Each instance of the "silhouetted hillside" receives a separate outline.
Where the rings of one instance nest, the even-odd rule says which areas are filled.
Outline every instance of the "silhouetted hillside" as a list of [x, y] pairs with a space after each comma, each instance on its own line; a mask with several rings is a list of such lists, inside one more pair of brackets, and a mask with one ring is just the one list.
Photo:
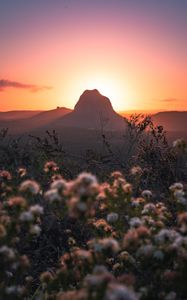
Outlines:
[[19, 111], [14, 111], [0, 112], [0, 121], [7, 120], [7, 121], [9, 120], [13, 120], [29, 118], [34, 116], [42, 112], [43, 111], [37, 110], [19, 110], [21, 111], [17, 110]]
[[53, 110], [45, 111], [37, 113], [34, 115], [31, 114], [31, 117], [24, 118], [24, 114], [20, 112], [20, 114], [21, 118], [19, 120], [18, 117], [14, 119], [1, 119], [1, 116], [0, 119], [0, 128], [9, 128], [9, 130], [11, 134], [18, 134], [27, 133], [37, 129], [41, 127], [45, 126], [55, 120], [71, 112], [71, 109], [63, 107], [62, 108], [58, 108]]
[[60, 118], [49, 126], [59, 129], [66, 127], [77, 128], [83, 128], [95, 130], [103, 130], [114, 131], [123, 130], [127, 127], [125, 120], [113, 110], [110, 100], [106, 97], [102, 95], [96, 90], [88, 90], [84, 91], [72, 112], [62, 118]]
[[163, 125], [166, 131], [179, 132], [186, 132], [187, 130], [187, 113], [186, 111], [182, 112], [174, 111], [169, 111], [167, 112], [160, 112], [152, 116], [153, 122], [154, 120], [155, 125]]

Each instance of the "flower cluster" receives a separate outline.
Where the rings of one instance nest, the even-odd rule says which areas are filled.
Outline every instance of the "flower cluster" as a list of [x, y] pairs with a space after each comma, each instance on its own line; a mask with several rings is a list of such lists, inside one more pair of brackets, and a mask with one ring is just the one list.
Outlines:
[[[178, 300], [186, 299], [187, 289], [186, 285], [187, 271], [187, 205], [185, 185], [179, 182], [175, 183], [168, 188], [168, 193], [157, 199], [152, 191], [145, 189], [137, 195], [132, 184], [128, 182], [121, 172], [113, 172], [107, 182], [99, 183], [97, 177], [89, 173], [81, 173], [73, 180], [67, 180], [63, 178], [57, 165], [53, 162], [47, 162], [44, 167], [42, 183], [32, 179], [23, 180], [25, 175], [29, 176], [29, 172], [21, 167], [15, 176], [5, 170], [0, 172], [0, 265], [0, 299], [14, 299], [105, 300], [147, 300], [151, 299]], [[131, 171], [131, 175], [140, 177], [142, 170], [136, 166]]]

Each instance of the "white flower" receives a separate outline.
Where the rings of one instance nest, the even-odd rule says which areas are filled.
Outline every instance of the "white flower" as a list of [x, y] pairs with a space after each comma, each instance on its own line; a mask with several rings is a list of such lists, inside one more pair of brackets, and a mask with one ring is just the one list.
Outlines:
[[118, 220], [119, 216], [117, 213], [112, 213], [114, 212], [110, 213], [107, 215], [107, 221], [110, 223], [114, 223]]
[[125, 286], [121, 284], [113, 283], [111, 283], [108, 288], [105, 295], [104, 300], [138, 300], [138, 298], [133, 291], [129, 289]]
[[167, 242], [174, 242], [179, 236], [180, 238], [180, 234], [174, 230], [172, 228], [171, 230], [167, 229], [162, 229], [155, 237], [155, 241], [160, 244], [163, 244]]
[[43, 214], [44, 210], [43, 207], [37, 204], [32, 206], [31, 206], [29, 210], [32, 214], [36, 215], [40, 215]]
[[22, 212], [19, 219], [21, 220], [19, 221], [25, 222], [29, 222], [33, 221], [34, 218], [32, 212], [28, 211], [26, 212]]
[[13, 249], [8, 247], [9, 246], [4, 245], [0, 247], [0, 254], [4, 255], [7, 259], [12, 260], [15, 258], [15, 254]]
[[177, 294], [173, 291], [170, 292], [166, 295], [165, 300], [173, 300], [177, 299], [176, 296], [177, 298]]
[[52, 203], [52, 202], [56, 201], [60, 201], [61, 200], [61, 196], [59, 194], [57, 189], [51, 189], [47, 191], [44, 196], [46, 200], [47, 200]]
[[50, 187], [52, 188], [50, 189], [63, 190], [65, 187], [66, 189], [67, 183], [64, 179], [59, 179], [57, 180], [56, 180], [53, 182], [52, 183]]
[[97, 184], [98, 182], [96, 176], [95, 176], [90, 173], [84, 172], [80, 174], [79, 174], [76, 180], [80, 181], [81, 182], [87, 184], [85, 185]]
[[152, 197], [152, 192], [149, 190], [144, 190], [142, 193], [142, 197], [147, 198], [148, 198], [148, 199]]
[[30, 228], [30, 232], [32, 235], [36, 235], [36, 236], [40, 235], [41, 229], [38, 225], [32, 225]]
[[178, 182], [173, 184], [172, 184], [169, 188], [172, 193], [173, 191], [173, 193], [177, 191], [178, 190], [183, 190], [184, 187], [182, 183]]
[[137, 217], [132, 217], [134, 218], [131, 218], [129, 222], [130, 226], [130, 227], [134, 227], [134, 228], [138, 227], [142, 225], [142, 223], [141, 219]]
[[149, 203], [145, 205], [142, 211], [142, 215], [143, 214], [155, 213], [156, 211], [156, 207], [153, 203]]

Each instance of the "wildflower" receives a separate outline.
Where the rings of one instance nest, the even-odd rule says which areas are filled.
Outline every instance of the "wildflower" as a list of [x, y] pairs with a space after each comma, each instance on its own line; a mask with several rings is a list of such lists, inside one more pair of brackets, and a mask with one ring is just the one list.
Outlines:
[[8, 247], [9, 246], [4, 245], [0, 247], [0, 255], [3, 255], [6, 259], [11, 260], [13, 260], [15, 257], [15, 253], [13, 249]]
[[33, 215], [37, 215], [38, 216], [42, 214], [43, 214], [44, 210], [43, 207], [37, 204], [32, 206], [31, 206], [29, 210]]
[[107, 216], [107, 222], [112, 223], [114, 223], [118, 220], [119, 216], [117, 213], [109, 213]]
[[148, 257], [152, 256], [154, 252], [154, 246], [151, 244], [147, 244], [149, 245], [143, 245], [140, 247], [139, 248], [137, 252], [137, 256], [139, 257], [143, 256]]
[[51, 172], [55, 172], [59, 170], [59, 168], [55, 162], [53, 161], [49, 161], [45, 163], [44, 168], [44, 172], [48, 173]]
[[115, 172], [111, 173], [111, 178], [116, 179], [123, 178], [123, 174], [119, 171], [113, 171]]
[[26, 201], [23, 197], [17, 196], [18, 197], [13, 197], [9, 199], [7, 203], [8, 203], [9, 207], [25, 207], [26, 205]]
[[177, 299], [177, 295], [176, 292], [172, 291], [168, 293], [164, 299], [165, 300], [173, 300]]
[[114, 253], [118, 252], [119, 250], [119, 244], [118, 244], [117, 240], [110, 238], [105, 238], [101, 240], [100, 239], [100, 243], [104, 249], [109, 249]]
[[41, 229], [38, 225], [31, 225], [29, 232], [33, 235], [37, 235], [36, 236], [40, 235]]
[[66, 188], [66, 184], [67, 184], [65, 180], [63, 179], [60, 179], [53, 181], [51, 185], [51, 189], [55, 189], [59, 191], [61, 191]]
[[56, 201], [57, 201], [57, 202], [61, 200], [61, 196], [59, 194], [57, 189], [51, 189], [47, 191], [44, 195], [45, 199], [51, 203], [52, 203]]
[[143, 172], [141, 167], [139, 166], [135, 166], [131, 168], [131, 171], [130, 171], [133, 176], [138, 176], [142, 174], [142, 172]]
[[112, 238], [103, 238], [105, 239], [101, 239], [96, 242], [94, 242], [92, 243], [93, 247], [96, 252], [100, 252], [104, 251], [109, 252], [113, 254], [117, 253], [120, 249], [118, 241]]
[[184, 187], [182, 183], [178, 182], [173, 184], [169, 187], [169, 188], [171, 192], [173, 192], [174, 194], [174, 192], [183, 190]]
[[153, 203], [149, 203], [145, 205], [144, 206], [144, 207], [142, 211], [142, 214], [155, 214], [156, 212], [156, 207]]
[[150, 199], [152, 196], [152, 192], [149, 190], [144, 190], [142, 193], [142, 197], [147, 198], [145, 199]]
[[76, 259], [78, 259], [82, 261], [86, 261], [87, 263], [91, 263], [92, 261], [92, 256], [91, 252], [86, 250], [80, 249], [76, 249], [74, 253]]
[[25, 181], [21, 183], [20, 187], [20, 191], [23, 192], [29, 192], [34, 195], [38, 194], [40, 190], [40, 186], [39, 185], [36, 181], [32, 180], [25, 180]]
[[27, 173], [26, 169], [24, 168], [19, 168], [18, 171], [17, 171], [20, 177], [24, 177]]
[[106, 284], [114, 279], [112, 274], [109, 272], [108, 271], [105, 266], [99, 265], [101, 266], [95, 266], [93, 272], [93, 274], [89, 274], [85, 277], [84, 281], [84, 285], [89, 287], [90, 288], [95, 289], [101, 287], [101, 286]]
[[21, 220], [19, 221], [26, 222], [32, 222], [34, 218], [33, 219], [33, 215], [31, 211], [25, 211], [27, 212], [22, 212], [19, 219]]
[[23, 296], [23, 294], [25, 290], [23, 286], [17, 286], [11, 285], [13, 286], [9, 286], [5, 288], [5, 292], [7, 296], [8, 294], [8, 297], [11, 296], [15, 297], [14, 296], [17, 298], [17, 296], [20, 297], [18, 296]]
[[132, 217], [134, 218], [131, 218], [129, 222], [131, 228], [132, 227], [136, 228], [142, 225], [142, 223], [141, 219], [137, 217]]
[[161, 230], [155, 237], [155, 241], [160, 244], [163, 244], [167, 242], [172, 242], [176, 240], [176, 239], [181, 235], [174, 230], [172, 229], [161, 229]]
[[111, 226], [107, 223], [105, 219], [100, 219], [96, 220], [93, 224], [97, 229], [102, 229], [106, 232], [110, 232], [111, 230]]
[[104, 298], [106, 300], [138, 300], [138, 298], [133, 291], [128, 288], [125, 286], [121, 284], [114, 283], [110, 283], [107, 289], [106, 294]]
[[138, 243], [138, 235], [136, 230], [135, 229], [131, 229], [133, 230], [130, 230], [126, 233], [124, 237], [124, 241], [123, 243], [125, 248], [131, 247], [132, 246], [136, 246]]
[[132, 185], [129, 183], [125, 183], [127, 184], [122, 185], [122, 188], [124, 192], [128, 194], [132, 193]]
[[3, 180], [8, 181], [10, 181], [12, 178], [12, 176], [10, 172], [5, 170], [0, 170], [0, 176]]

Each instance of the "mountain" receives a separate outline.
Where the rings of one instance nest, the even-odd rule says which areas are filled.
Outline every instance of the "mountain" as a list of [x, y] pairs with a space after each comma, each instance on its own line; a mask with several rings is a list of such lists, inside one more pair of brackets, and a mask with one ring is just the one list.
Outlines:
[[160, 112], [152, 116], [153, 121], [155, 125], [160, 125], [164, 126], [164, 129], [169, 132], [186, 132], [187, 130], [187, 111], [180, 111], [182, 112], [176, 111], [168, 111], [166, 112]]
[[37, 127], [39, 127], [47, 124], [54, 121], [55, 120], [66, 115], [67, 114], [69, 114], [72, 110], [68, 108], [64, 107], [58, 107], [55, 109], [51, 110], [42, 112], [30, 118], [30, 122], [34, 123], [32, 124], [37, 124]]
[[87, 90], [83, 92], [75, 106], [73, 111], [67, 115], [50, 124], [51, 128], [54, 128], [59, 130], [66, 127], [76, 128], [80, 128], [96, 130], [119, 131], [123, 130], [127, 127], [125, 120], [119, 115], [115, 112], [109, 99], [106, 97], [100, 94], [98, 90], [94, 89], [95, 90]]
[[17, 110], [19, 111], [14, 111], [0, 112], [0, 121], [7, 120], [7, 121], [10, 120], [24, 119], [29, 118], [38, 114], [42, 112], [41, 110], [19, 110], [21, 111]]
[[[1, 114], [0, 117], [0, 128], [9, 128], [9, 132], [12, 134], [20, 134], [30, 132], [37, 129], [47, 125], [60, 117], [62, 117], [67, 114], [71, 112], [71, 109], [63, 107], [61, 108], [57, 108], [53, 110], [45, 111], [40, 112], [35, 114], [35, 115], [31, 113], [31, 115], [29, 118], [29, 112], [27, 118], [23, 113], [19, 113], [21, 117], [20, 120], [17, 114], [15, 119], [1, 119]], [[25, 118], [22, 117], [25, 116]]]

